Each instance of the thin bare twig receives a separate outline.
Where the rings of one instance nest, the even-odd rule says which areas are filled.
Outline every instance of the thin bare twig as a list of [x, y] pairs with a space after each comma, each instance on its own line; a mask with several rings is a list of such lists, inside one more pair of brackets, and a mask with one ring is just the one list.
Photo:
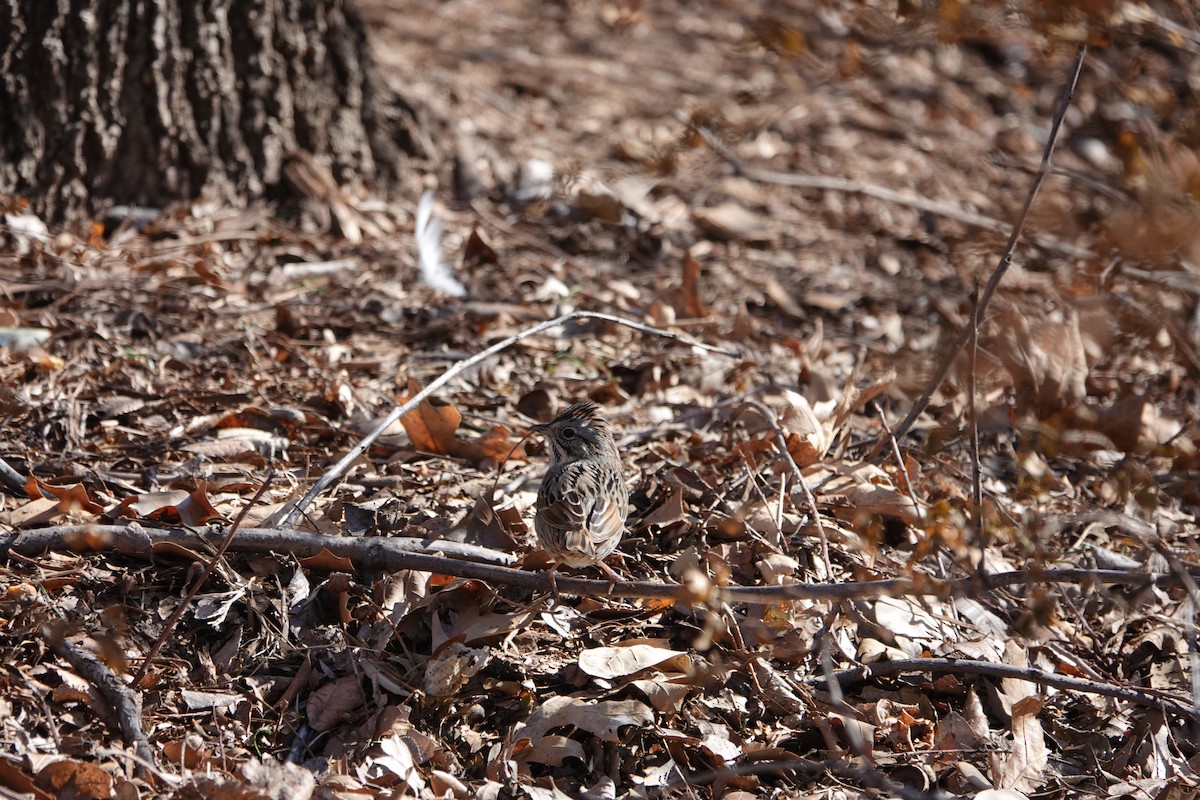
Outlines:
[[980, 552], [979, 570], [983, 572], [986, 555], [986, 544], [983, 539], [984, 533], [982, 491], [982, 468], [980, 451], [977, 390], [978, 348], [978, 334], [981, 322], [978, 283], [972, 295], [972, 310], [968, 343], [969, 362], [967, 375], [968, 409], [968, 416], [970, 428], [970, 445], [972, 488], [972, 499], [976, 544]]
[[[1015, 230], [1008, 223], [921, 197], [907, 195], [881, 186], [836, 177], [774, 172], [748, 166], [710, 131], [702, 126], [696, 126], [685, 117], [680, 117], [680, 121], [693, 127], [704, 140], [706, 144], [732, 166], [737, 174], [754, 181], [795, 188], [805, 188], [865, 195], [886, 202], [913, 208], [977, 227], [1009, 235]], [[1046, 236], [1031, 236], [1029, 241], [1041, 249], [1060, 255], [1087, 259], [1094, 258], [1096, 254], [1087, 249]]]
[[824, 574], [819, 574], [818, 578], [827, 579], [832, 573], [827, 536], [824, 529], [814, 495], [809, 488], [801, 470], [788, 449], [786, 438], [773, 412], [758, 400], [746, 400], [744, 405], [754, 409], [772, 429], [775, 435], [781, 457], [785, 460], [800, 489], [808, 511], [812, 517], [820, 538]]
[[142, 706], [140, 694], [126, 684], [106, 665], [94, 655], [66, 641], [62, 631], [43, 627], [40, 632], [41, 637], [53, 653], [68, 662], [84, 678], [89, 681], [106, 700], [113, 712], [124, 739], [133, 749], [138, 758], [150, 765], [154, 765], [153, 751], [142, 725]]
[[1188, 595], [1182, 615], [1186, 621], [1185, 634], [1187, 640], [1191, 673], [1192, 707], [1194, 718], [1194, 733], [1200, 733], [1200, 669], [1200, 658], [1197, 654], [1196, 608], [1200, 603], [1200, 588], [1195, 579], [1180, 563], [1178, 559], [1173, 558], [1166, 542], [1160, 534], [1156, 548], [1157, 552], [1164, 557], [1173, 574], [1177, 575]]
[[885, 413], [877, 401], [872, 401], [872, 406], [879, 418], [884, 435], [897, 464], [897, 468], [903, 482], [903, 488], [913, 505], [916, 516], [920, 518], [922, 514], [922, 510], [900, 448], [898, 442], [892, 432]]
[[[389, 553], [413, 553], [444, 556], [456, 560], [511, 565], [518, 559], [513, 553], [450, 540], [407, 537], [354, 536], [331, 537], [324, 534], [287, 529], [242, 528], [238, 532], [237, 541], [228, 548], [233, 552], [286, 553], [302, 558], [318, 555], [326, 542], [338, 542], [338, 556], [367, 565]], [[82, 546], [97, 550], [112, 550], [131, 555], [150, 555], [156, 547], [173, 546], [176, 551], [197, 546], [195, 531], [185, 528], [156, 529], [143, 527], [134, 520], [124, 525], [70, 525], [36, 529], [9, 536], [0, 535], [0, 560], [12, 553], [31, 556], [54, 550], [77, 550]], [[217, 533], [208, 538], [215, 544]]]
[[[128, 759], [144, 768], [148, 774], [152, 774], [164, 783], [170, 786], [181, 786], [186, 780], [183, 776], [170, 773], [165, 771], [152, 761], [142, 758], [139, 754], [108, 747], [98, 747], [94, 750], [96, 756], [113, 759]], [[17, 800], [25, 800], [23, 796]]]
[[1080, 46], [1073, 71], [1060, 100], [1042, 156], [1041, 162], [1011, 234], [997, 265], [989, 279], [969, 320], [960, 332], [959, 337], [944, 358], [937, 373], [895, 432], [896, 440], [902, 441], [948, 375], [954, 361], [982, 319], [992, 296], [1009, 267], [1032, 205], [1046, 176], [1062, 122], [1069, 107], [1081, 72], [1087, 51], [1086, 46]]
[[25, 496], [25, 487], [26, 479], [3, 459], [0, 457], [0, 483], [1, 483], [20, 496]]
[[[1024, 680], [1044, 686], [1116, 698], [1146, 707], [1167, 709], [1180, 716], [1189, 717], [1197, 713], [1187, 697], [1154, 689], [1120, 686], [1115, 684], [1051, 673], [1034, 668], [965, 659], [941, 658], [916, 658], [874, 663], [837, 672], [832, 677], [840, 687], [861, 683], [876, 677], [907, 673], [927, 672], [945, 674], [973, 675]], [[809, 680], [817, 689], [824, 689], [828, 678], [821, 676]]]
[[268, 472], [257, 492], [248, 504], [243, 507], [233, 522], [224, 538], [210, 558], [205, 568], [198, 577], [190, 590], [164, 625], [163, 630], [144, 658], [140, 667], [130, 683], [137, 687], [146, 674], [162, 645], [172, 632], [189, 605], [222, 558], [233, 540], [250, 509], [256, 504], [266, 491], [274, 475], [273, 467]]
[[432, 381], [402, 405], [392, 410], [385, 419], [318, 480], [311, 490], [277, 522], [280, 527], [290, 527], [316, 498], [323, 491], [343, 474], [370, 446], [386, 429], [454, 378], [490, 357], [529, 337], [576, 319], [596, 319], [616, 323], [649, 334], [671, 339], [710, 352], [731, 357], [740, 357], [739, 351], [706, 344], [685, 336], [666, 331], [613, 315], [587, 311], [574, 311], [553, 319], [538, 323], [500, 341], [472, 356], [456, 363]]
[[[764, 508], [770, 508], [770, 502], [756, 479], [757, 475], [757, 467], [751, 454], [746, 452], [741, 452], [741, 465], [745, 474], [737, 482], [737, 488], [746, 485], [762, 504]], [[781, 475], [781, 486], [780, 490], [777, 516], [770, 519], [774, 524], [773, 538], [767, 543], [775, 550], [781, 553], [784, 549], [783, 514], [787, 499], [786, 490], [786, 475]], [[766, 540], [765, 533], [752, 529], [748, 529], [748, 533], [752, 538]]]
[[865, 786], [905, 800], [938, 800], [951, 797], [940, 790], [929, 792], [906, 786], [889, 779], [879, 769], [872, 767], [857, 767], [841, 760], [833, 759], [821, 761], [799, 758], [787, 759], [771, 759], [743, 763], [719, 769], [695, 773], [661, 787], [656, 787], [654, 796], [661, 796], [664, 792], [675, 791], [684, 786], [700, 786], [710, 784], [720, 780], [749, 775], [763, 775], [779, 773], [794, 772], [816, 775], [827, 772], [840, 778], [856, 781]]

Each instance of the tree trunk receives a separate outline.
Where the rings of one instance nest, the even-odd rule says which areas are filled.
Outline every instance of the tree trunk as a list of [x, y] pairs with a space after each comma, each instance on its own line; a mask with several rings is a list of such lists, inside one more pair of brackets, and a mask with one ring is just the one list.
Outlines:
[[28, 196], [36, 213], [49, 222], [94, 215], [113, 203], [157, 207], [203, 194], [228, 203], [257, 196], [279, 181], [288, 156], [307, 151], [341, 183], [384, 184], [400, 170], [396, 106], [383, 90], [369, 59], [365, 28], [351, 0], [0, 0], [0, 193]]

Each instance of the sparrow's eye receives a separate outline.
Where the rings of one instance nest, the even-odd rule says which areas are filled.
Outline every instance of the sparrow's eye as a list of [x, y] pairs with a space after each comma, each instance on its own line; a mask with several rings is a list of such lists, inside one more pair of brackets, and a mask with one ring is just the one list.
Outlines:
[[561, 436], [565, 439], [571, 439], [575, 438], [576, 434], [575, 429], [567, 427], [563, 431]]

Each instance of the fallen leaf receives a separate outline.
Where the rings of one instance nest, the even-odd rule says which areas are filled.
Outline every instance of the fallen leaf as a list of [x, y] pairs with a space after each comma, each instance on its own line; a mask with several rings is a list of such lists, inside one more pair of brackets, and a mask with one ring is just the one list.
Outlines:
[[277, 761], [266, 755], [262, 760], [251, 759], [242, 765], [239, 771], [241, 777], [247, 786], [227, 786], [225, 791], [211, 792], [207, 794], [216, 799], [228, 797], [285, 798], [292, 800], [307, 800], [312, 796], [316, 786], [316, 779], [309, 769], [294, 763]]
[[643, 644], [628, 646], [602, 647], [583, 651], [578, 660], [580, 670], [595, 677], [608, 678], [623, 677], [679, 658], [683, 663], [677, 663], [676, 667], [682, 670], [688, 668], [687, 657], [684, 652]]
[[794, 392], [786, 392], [789, 406], [778, 422], [784, 432], [789, 454], [801, 469], [818, 461], [827, 453], [831, 440], [831, 436], [825, 425], [817, 416], [808, 400], [801, 394]]
[[408, 743], [399, 734], [382, 738], [379, 743], [383, 755], [374, 759], [371, 763], [388, 770], [401, 779], [408, 787], [415, 798], [424, 795], [425, 781], [415, 761], [414, 754]]
[[439, 650], [426, 664], [424, 687], [429, 694], [436, 697], [446, 697], [451, 695], [464, 685], [469, 679], [485, 667], [489, 660], [490, 654], [488, 648], [469, 648], [459, 642], [453, 642]]
[[348, 719], [352, 713], [361, 708], [365, 700], [359, 676], [352, 674], [324, 684], [310, 694], [306, 710], [309, 723], [316, 732], [330, 730]]
[[1049, 757], [1041, 724], [1037, 716], [1043, 707], [1042, 699], [1036, 695], [1030, 695], [1012, 706], [1012, 725], [1013, 743], [1012, 750], [1002, 764], [996, 779], [996, 784], [1002, 787], [1028, 793], [1034, 791], [1045, 782], [1045, 774]]
[[[496, 426], [486, 433], [471, 441], [463, 441], [457, 438], [456, 432], [462, 421], [461, 414], [451, 405], [425, 399], [416, 408], [402, 417], [401, 421], [414, 447], [423, 452], [459, 458], [476, 463], [487, 461], [501, 462], [508, 458], [522, 459], [526, 457], [522, 446], [514, 448], [509, 439], [509, 430], [502, 426]], [[420, 384], [410, 378], [408, 385], [408, 394], [399, 400], [402, 404], [421, 390]]]
[[66, 486], [56, 486], [43, 482], [31, 474], [27, 480], [24, 487], [26, 493], [30, 498], [49, 497], [58, 500], [58, 513], [69, 514], [81, 511], [90, 514], [99, 514], [103, 511], [103, 507], [93, 501], [89, 495], [86, 487], [81, 483], [77, 483]]
[[176, 505], [162, 507], [146, 515], [146, 519], [180, 524], [192, 527], [196, 527], [213, 522], [229, 522], [210, 502], [207, 495], [207, 481], [201, 480], [195, 489]]
[[102, 800], [112, 796], [113, 786], [111, 776], [97, 765], [92, 763], [73, 759], [62, 759], [51, 763], [39, 770], [36, 777], [37, 782], [41, 787], [55, 791], [56, 797], [77, 800]]
[[896, 517], [911, 525], [920, 526], [927, 514], [923, 505], [915, 505], [912, 498], [893, 484], [890, 475], [872, 464], [843, 462], [835, 463], [825, 461], [805, 469], [805, 477], [818, 499], [819, 505], [830, 508], [837, 517], [853, 524], [877, 515]]
[[557, 696], [549, 699], [535, 710], [525, 722], [517, 725], [512, 734], [514, 742], [526, 737], [535, 743], [545, 736], [551, 729], [564, 726], [575, 726], [607, 742], [617, 742], [619, 729], [626, 725], [651, 725], [654, 721], [653, 711], [641, 702], [631, 700], [589, 702], [575, 697]]
[[566, 736], [558, 735], [548, 735], [535, 742], [531, 742], [530, 746], [519, 750], [517, 754], [517, 759], [522, 762], [532, 762], [546, 764], [553, 766], [561, 766], [567, 757], [574, 757], [586, 763], [585, 751], [582, 744]]
[[320, 552], [312, 556], [299, 559], [300, 565], [307, 569], [330, 572], [339, 572], [354, 573], [354, 564], [351, 559], [333, 554], [327, 548], [322, 548]]
[[1001, 313], [1000, 334], [995, 337], [994, 349], [1015, 384], [1016, 403], [1019, 409], [1031, 409], [1042, 419], [1059, 410], [1073, 406], [1086, 398], [1088, 367], [1077, 316], [1073, 311], [1064, 322], [1032, 318], [1011, 305]]
[[672, 679], [657, 673], [655, 677], [631, 681], [629, 685], [633, 686], [643, 693], [655, 709], [662, 713], [677, 713], [682, 707], [683, 703], [693, 688], [689, 683], [679, 679]]
[[722, 241], [737, 241], [764, 242], [769, 239], [769, 232], [760, 215], [753, 213], [740, 204], [733, 202], [726, 202], [714, 207], [698, 209], [693, 215], [697, 223], [711, 238]]

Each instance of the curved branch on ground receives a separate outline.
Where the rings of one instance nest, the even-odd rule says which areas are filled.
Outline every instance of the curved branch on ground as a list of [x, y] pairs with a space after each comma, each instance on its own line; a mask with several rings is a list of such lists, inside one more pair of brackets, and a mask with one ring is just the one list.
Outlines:
[[832, 680], [841, 685], [862, 683], [877, 677], [907, 673], [927, 672], [944, 674], [977, 675], [1007, 679], [1020, 679], [1043, 686], [1116, 698], [1150, 708], [1165, 708], [1183, 716], [1196, 716], [1196, 711], [1189, 698], [1152, 689], [1130, 687], [1051, 673], [1035, 668], [965, 659], [943, 658], [915, 658], [892, 661], [881, 661], [837, 672], [828, 679], [823, 675], [809, 680], [815, 688], [822, 689]]

